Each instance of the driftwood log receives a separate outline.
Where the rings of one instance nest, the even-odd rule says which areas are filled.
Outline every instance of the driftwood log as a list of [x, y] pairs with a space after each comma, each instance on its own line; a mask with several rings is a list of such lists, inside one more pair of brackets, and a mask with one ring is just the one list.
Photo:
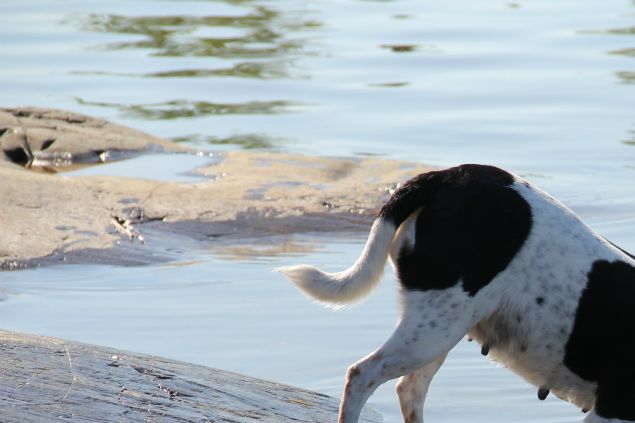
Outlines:
[[[33, 423], [57, 421], [92, 422], [336, 422], [338, 401], [325, 395], [289, 386], [228, 372], [152, 356], [45, 337], [0, 331], [0, 420], [4, 423]], [[381, 422], [377, 413], [370, 410], [365, 413], [364, 422]]]

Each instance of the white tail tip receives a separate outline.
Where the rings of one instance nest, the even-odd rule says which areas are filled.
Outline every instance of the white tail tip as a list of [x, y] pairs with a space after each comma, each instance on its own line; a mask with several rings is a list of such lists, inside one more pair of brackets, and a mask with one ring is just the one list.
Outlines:
[[319, 302], [337, 306], [347, 305], [360, 300], [371, 292], [380, 280], [387, 258], [389, 248], [396, 231], [393, 223], [384, 221], [380, 218], [375, 221], [371, 229], [364, 251], [354, 264], [344, 271], [332, 273], [328, 273], [309, 265], [299, 265], [274, 269], [283, 274], [303, 292]]
[[274, 271], [281, 273], [295, 285], [304, 293], [317, 301], [329, 303], [340, 303], [337, 293], [339, 287], [337, 281], [336, 274], [328, 274], [313, 266], [307, 265], [298, 265], [275, 268]]

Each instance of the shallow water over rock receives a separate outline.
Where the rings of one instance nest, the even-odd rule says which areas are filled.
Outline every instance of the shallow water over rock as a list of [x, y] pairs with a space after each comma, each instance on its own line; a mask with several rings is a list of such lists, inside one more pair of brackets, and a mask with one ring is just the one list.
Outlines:
[[65, 172], [65, 175], [73, 177], [90, 176], [114, 176], [130, 178], [150, 179], [160, 181], [183, 182], [200, 182], [204, 180], [203, 176], [197, 174], [197, 169], [219, 162], [221, 157], [212, 153], [200, 154], [193, 154], [146, 154], [133, 158], [96, 166], [87, 166], [77, 170]]

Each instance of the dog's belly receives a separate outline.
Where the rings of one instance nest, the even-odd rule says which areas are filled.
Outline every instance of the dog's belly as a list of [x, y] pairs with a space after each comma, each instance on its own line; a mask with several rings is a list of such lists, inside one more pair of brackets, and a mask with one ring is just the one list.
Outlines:
[[597, 384], [582, 379], [570, 371], [563, 363], [562, 358], [555, 360], [553, 355], [534, 351], [528, 353], [512, 354], [494, 349], [492, 353], [492, 358], [500, 362], [537, 387], [549, 389], [554, 394], [563, 400], [573, 403], [583, 409], [590, 410], [594, 403]]
[[582, 379], [570, 371], [563, 363], [564, 351], [567, 337], [551, 337], [549, 333], [559, 333], [560, 327], [541, 326], [546, 330], [540, 334], [528, 332], [527, 327], [516, 321], [514, 325], [510, 325], [508, 316], [493, 315], [476, 326], [470, 331], [469, 335], [481, 344], [483, 354], [487, 353], [488, 357], [502, 364], [538, 388], [545, 388], [560, 398], [588, 410], [592, 408], [595, 400], [596, 384]]
[[509, 368], [537, 387], [546, 388], [559, 397], [586, 409], [591, 409], [595, 403], [597, 383], [582, 378], [565, 365], [566, 348], [574, 326], [581, 296], [588, 283], [588, 276], [594, 263], [601, 259], [611, 261], [620, 259], [620, 255], [567, 210], [545, 194], [518, 184], [518, 189], [532, 206], [533, 228], [523, 247], [506, 269], [491, 282], [502, 293], [495, 312], [481, 321], [470, 330], [470, 335], [481, 343], [492, 358]]

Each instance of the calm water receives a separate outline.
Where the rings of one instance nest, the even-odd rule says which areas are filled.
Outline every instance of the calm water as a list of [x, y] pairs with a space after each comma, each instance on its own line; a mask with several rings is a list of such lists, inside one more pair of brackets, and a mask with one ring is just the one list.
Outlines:
[[[185, 1], [1, 0], [0, 5], [0, 106], [30, 105], [63, 108], [102, 117], [206, 150], [257, 149], [334, 156], [375, 155], [443, 166], [467, 162], [487, 162], [506, 167], [530, 179], [562, 199], [604, 235], [629, 250], [635, 250], [635, 6], [632, 1], [551, 0], [513, 1], [454, 0], [354, 1]], [[84, 266], [51, 268], [0, 275], [2, 327], [46, 334], [163, 355], [273, 379], [339, 395], [345, 367], [380, 344], [392, 330], [397, 315], [392, 282], [386, 281], [368, 302], [350, 311], [334, 313], [309, 303], [268, 269], [291, 262], [314, 262], [335, 269], [349, 265], [362, 247], [362, 236], [297, 237], [308, 253], [285, 257], [264, 249], [255, 259], [214, 249], [188, 252], [177, 265], [128, 268]], [[553, 399], [539, 403], [532, 388], [481, 358], [473, 345], [459, 344], [433, 384], [427, 414], [431, 421], [580, 421], [579, 411]], [[400, 420], [392, 385], [376, 393], [371, 402], [392, 422]], [[188, 170], [175, 160], [168, 175], [152, 169], [146, 177], [172, 179]]]
[[[209, 251], [197, 251], [186, 261], [160, 266], [125, 268], [98, 266], [66, 266], [2, 274], [2, 295], [6, 301], [0, 303], [0, 318], [3, 327], [162, 355], [292, 384], [339, 396], [346, 367], [380, 345], [393, 330], [397, 317], [396, 294], [391, 277], [387, 276], [379, 288], [365, 303], [350, 310], [334, 312], [311, 303], [284, 280], [270, 273], [271, 267], [302, 259], [327, 267], [342, 268], [356, 258], [362, 238], [354, 235], [349, 242], [325, 242], [322, 237], [301, 236], [292, 240], [306, 249], [320, 251], [296, 257], [262, 257], [256, 260], [237, 261], [211, 257]], [[536, 390], [506, 370], [495, 366], [482, 357], [478, 346], [464, 342], [456, 347], [433, 383], [428, 401], [426, 414], [431, 421], [440, 422], [493, 422], [579, 421], [580, 412], [572, 406], [552, 398], [540, 403], [536, 396]], [[399, 422], [400, 418], [392, 381], [381, 388], [369, 402], [384, 414], [385, 422]]]

